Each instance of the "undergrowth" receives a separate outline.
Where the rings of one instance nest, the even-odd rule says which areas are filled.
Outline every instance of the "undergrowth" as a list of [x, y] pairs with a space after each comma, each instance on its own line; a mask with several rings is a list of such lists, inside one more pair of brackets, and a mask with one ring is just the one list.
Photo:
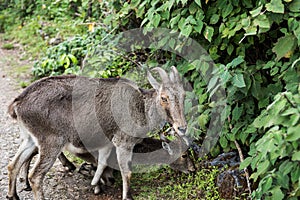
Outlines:
[[[221, 199], [218, 193], [218, 189], [215, 184], [216, 177], [219, 173], [218, 169], [212, 168], [203, 168], [198, 170], [194, 173], [185, 174], [180, 172], [176, 172], [168, 167], [165, 167], [160, 169], [145, 173], [134, 173], [132, 177], [131, 184], [133, 192], [137, 200], [150, 200], [163, 199], [170, 200], [168, 199], [180, 200], [197, 199], [201, 199], [220, 200]], [[121, 186], [120, 180], [117, 185]]]

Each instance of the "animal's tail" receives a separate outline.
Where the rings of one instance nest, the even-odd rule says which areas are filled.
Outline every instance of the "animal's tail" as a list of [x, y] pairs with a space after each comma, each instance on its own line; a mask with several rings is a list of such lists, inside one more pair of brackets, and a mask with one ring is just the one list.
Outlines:
[[18, 101], [17, 100], [16, 98], [8, 107], [8, 113], [13, 119], [17, 119], [17, 114], [15, 110], [15, 106], [16, 106]]

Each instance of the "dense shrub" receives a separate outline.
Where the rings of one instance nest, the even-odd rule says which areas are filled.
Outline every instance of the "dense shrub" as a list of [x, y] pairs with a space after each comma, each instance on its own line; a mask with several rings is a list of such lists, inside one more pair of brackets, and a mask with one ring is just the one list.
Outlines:
[[[234, 141], [241, 143], [245, 154], [250, 156], [246, 161], [255, 160], [252, 164], [253, 173], [252, 177], [254, 181], [259, 181], [259, 187], [252, 195], [258, 198], [272, 198], [283, 199], [284, 197], [293, 199], [300, 195], [299, 168], [299, 146], [300, 138], [294, 134], [300, 132], [299, 121], [299, 101], [298, 101], [300, 73], [299, 67], [300, 21], [300, 3], [296, 0], [285, 1], [281, 0], [260, 1], [244, 0], [233, 1], [229, 0], [223, 1], [178, 0], [150, 1], [133, 0], [129, 3], [125, 3], [117, 15], [121, 25], [126, 28], [140, 22], [137, 26], [150, 27], [165, 27], [179, 32], [184, 36], [193, 38], [207, 50], [218, 67], [213, 76], [219, 76], [226, 88], [227, 96], [227, 110], [224, 116], [225, 122], [218, 149], [225, 151], [235, 148]], [[204, 105], [210, 101], [207, 92], [218, 86], [214, 78], [205, 84], [198, 74], [204, 68], [194, 63], [187, 65], [182, 62], [179, 68], [184, 75], [193, 82], [194, 92], [198, 96], [200, 104], [197, 109], [202, 112], [196, 120], [199, 129], [198, 134], [205, 134], [209, 121], [210, 107]], [[283, 115], [287, 120], [278, 119], [275, 115]], [[170, 40], [161, 45], [173, 45]], [[268, 140], [274, 136], [273, 132], [277, 133], [276, 139]], [[258, 120], [264, 119], [264, 123], [259, 124]], [[286, 137], [292, 137], [294, 141], [290, 141]], [[263, 116], [270, 111], [269, 117]], [[281, 154], [277, 151], [287, 151]], [[291, 100], [286, 99], [289, 95]]]

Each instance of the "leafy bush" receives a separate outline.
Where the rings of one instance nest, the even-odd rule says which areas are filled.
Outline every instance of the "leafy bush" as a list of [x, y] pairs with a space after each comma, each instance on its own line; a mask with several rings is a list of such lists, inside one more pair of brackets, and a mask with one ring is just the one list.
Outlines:
[[[273, 99], [284, 92], [296, 95], [298, 91], [300, 76], [299, 66], [300, 24], [300, 5], [298, 0], [285, 1], [281, 0], [259, 1], [246, 0], [230, 1], [232, 0], [218, 1], [181, 0], [149, 1], [133, 0], [129, 3], [125, 3], [116, 16], [123, 28], [127, 26], [131, 27], [134, 21], [138, 23], [136, 27], [163, 27], [177, 31], [183, 36], [191, 37], [201, 44], [210, 54], [218, 69], [210, 76], [210, 80], [206, 82], [199, 76], [199, 72], [203, 73], [206, 63], [196, 62], [189, 64], [183, 61], [174, 60], [183, 75], [193, 83], [193, 89], [199, 100], [199, 105], [196, 109], [201, 113], [192, 123], [197, 125], [198, 129], [194, 134], [198, 138], [202, 138], [206, 134], [211, 112], [213, 105], [209, 98], [213, 90], [221, 84], [225, 87], [227, 94], [227, 108], [222, 117], [225, 122], [219, 144], [215, 149], [225, 151], [235, 148], [235, 140], [243, 145], [243, 151], [248, 152], [259, 141], [262, 146], [270, 134], [270, 130], [257, 129], [253, 126], [269, 106]], [[274, 178], [272, 184], [270, 177], [266, 183], [266, 171], [261, 171], [262, 165], [253, 165], [253, 171], [260, 171], [251, 177], [260, 182], [258, 188], [252, 195], [260, 198], [267, 188], [274, 192], [283, 192], [277, 199], [281, 199], [285, 196], [292, 198], [298, 195], [299, 185], [297, 181], [300, 176], [297, 172], [293, 174], [293, 181], [285, 181], [285, 186], [281, 189], [281, 182]], [[280, 174], [283, 168], [282, 164], [295, 167], [295, 161], [288, 159], [283, 161], [277, 159], [270, 161], [269, 168], [265, 166], [264, 170], [276, 171]], [[266, 151], [272, 156], [277, 155], [275, 149], [267, 150], [263, 151], [257, 150], [256, 156], [262, 160], [270, 157], [265, 157]], [[285, 122], [279, 120], [276, 127], [282, 134], [287, 132]], [[299, 152], [299, 147], [294, 145], [288, 146], [282, 145], [290, 151]], [[166, 41], [160, 45], [177, 48], [171, 40], [162, 40]], [[289, 126], [299, 132], [299, 125], [290, 122]], [[279, 98], [278, 103], [284, 104], [284, 98]], [[290, 173], [284, 172], [284, 177], [291, 177]], [[222, 80], [218, 83], [214, 77], [218, 77]], [[282, 137], [283, 143], [287, 142], [285, 137]], [[250, 157], [254, 155], [249, 153]], [[180, 48], [176, 49], [180, 52]]]
[[251, 148], [249, 153], [250, 157], [245, 160], [242, 167], [250, 165], [254, 172], [251, 176], [256, 182], [259, 177], [261, 179], [257, 190], [253, 194], [254, 197], [258, 199], [264, 198], [265, 199], [283, 199], [285, 195], [291, 199], [296, 199], [300, 194], [300, 168], [299, 164], [300, 158], [300, 94], [300, 86], [298, 94], [293, 95], [292, 93], [288, 92], [281, 93], [276, 95], [273, 102], [258, 116], [252, 124], [253, 128], [258, 129], [258, 133], [263, 133], [258, 141], [251, 144]]
[[46, 56], [42, 58], [34, 64], [33, 71], [33, 75], [37, 78], [53, 75], [58, 75], [66, 73], [72, 73], [76, 74], [80, 69], [80, 63], [83, 59], [86, 53], [88, 44], [87, 40], [83, 39], [83, 38], [79, 36], [63, 42], [56, 46], [47, 49]]
[[104, 78], [120, 76], [133, 67], [133, 64], [121, 55], [114, 52], [109, 44], [102, 45], [102, 40], [104, 37], [108, 37], [105, 29], [98, 27], [93, 32], [89, 32], [81, 36], [75, 36], [59, 44], [47, 49], [46, 55], [41, 58], [34, 64], [33, 71], [34, 78], [40, 78], [45, 76], [49, 76], [65, 74], [82, 74], [82, 73], [91, 77], [102, 77]]

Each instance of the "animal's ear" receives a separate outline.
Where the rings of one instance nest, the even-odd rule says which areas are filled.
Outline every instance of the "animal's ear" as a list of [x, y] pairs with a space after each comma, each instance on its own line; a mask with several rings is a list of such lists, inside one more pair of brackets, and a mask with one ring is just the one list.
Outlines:
[[181, 81], [180, 76], [178, 72], [178, 71], [174, 65], [173, 67], [172, 65], [170, 74], [169, 77], [170, 75], [170, 79], [173, 83], [180, 82]]
[[152, 75], [150, 71], [148, 71], [147, 76], [148, 80], [151, 85], [155, 90], [159, 90], [160, 86], [160, 85], [155, 79]]
[[164, 149], [171, 155], [175, 154], [174, 153], [172, 149], [171, 149], [169, 144], [166, 142], [162, 142], [162, 145], [163, 149]]

